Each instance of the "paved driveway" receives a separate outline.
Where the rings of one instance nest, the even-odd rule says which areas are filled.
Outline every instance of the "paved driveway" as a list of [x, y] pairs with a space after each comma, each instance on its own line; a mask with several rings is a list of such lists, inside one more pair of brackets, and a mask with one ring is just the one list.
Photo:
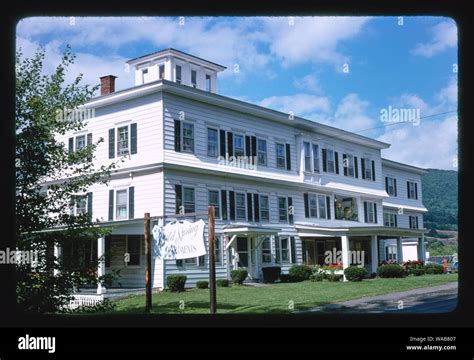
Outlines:
[[455, 282], [447, 284], [426, 288], [422, 288], [376, 296], [367, 297], [321, 306], [309, 311], [311, 312], [321, 312], [380, 313], [438, 313], [449, 312], [455, 310], [457, 304], [458, 284]]

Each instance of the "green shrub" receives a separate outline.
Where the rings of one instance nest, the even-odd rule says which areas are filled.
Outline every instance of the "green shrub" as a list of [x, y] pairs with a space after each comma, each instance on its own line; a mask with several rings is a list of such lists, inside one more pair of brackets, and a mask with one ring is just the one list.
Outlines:
[[313, 270], [310, 266], [306, 265], [293, 265], [289, 270], [289, 275], [299, 277], [303, 279], [304, 280], [309, 280], [310, 276], [313, 274]]
[[309, 280], [313, 282], [318, 282], [323, 280], [324, 279], [324, 275], [321, 273], [314, 273], [310, 276]]
[[336, 282], [340, 281], [343, 277], [343, 275], [337, 274], [328, 274], [326, 277], [328, 281], [332, 282]]
[[187, 277], [183, 275], [169, 275], [167, 278], [167, 285], [170, 291], [175, 292], [180, 292], [184, 291], [185, 284], [187, 279]]
[[442, 274], [444, 273], [444, 269], [443, 265], [435, 264], [427, 264], [429, 265], [425, 265], [424, 269], [426, 274]]
[[216, 280], [216, 285], [219, 287], [228, 287], [229, 285], [229, 280], [225, 279], [220, 279]]
[[196, 287], [199, 289], [207, 289], [209, 285], [209, 282], [204, 280], [202, 281], [197, 281], [196, 283]]
[[350, 281], [361, 281], [366, 277], [368, 273], [366, 269], [362, 267], [352, 266], [347, 268], [344, 271], [344, 276], [345, 274], [347, 280]]
[[248, 275], [248, 273], [246, 269], [240, 268], [242, 269], [232, 270], [230, 275], [231, 275], [232, 282], [235, 284], [242, 285]]
[[304, 278], [300, 276], [296, 276], [287, 274], [281, 274], [280, 277], [280, 282], [283, 283], [289, 283], [300, 282], [304, 281]]
[[377, 272], [378, 276], [382, 278], [401, 278], [406, 276], [406, 274], [405, 270], [402, 266], [395, 264], [386, 264], [388, 265], [383, 265], [379, 267], [378, 266]]
[[411, 274], [413, 274], [415, 276], [420, 276], [425, 274], [425, 270], [426, 269], [422, 268], [411, 269]]
[[277, 266], [272, 266], [270, 267], [266, 267], [262, 268], [263, 278], [263, 279], [265, 283], [273, 283], [279, 279], [281, 272], [281, 268]]

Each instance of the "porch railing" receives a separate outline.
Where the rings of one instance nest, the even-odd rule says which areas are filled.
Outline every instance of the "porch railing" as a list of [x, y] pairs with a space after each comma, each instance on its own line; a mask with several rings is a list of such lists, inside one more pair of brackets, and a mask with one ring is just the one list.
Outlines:
[[103, 297], [102, 295], [74, 295], [74, 299], [70, 301], [68, 305], [67, 304], [67, 308], [71, 309], [75, 309], [82, 306], [94, 306], [102, 302], [104, 298]]

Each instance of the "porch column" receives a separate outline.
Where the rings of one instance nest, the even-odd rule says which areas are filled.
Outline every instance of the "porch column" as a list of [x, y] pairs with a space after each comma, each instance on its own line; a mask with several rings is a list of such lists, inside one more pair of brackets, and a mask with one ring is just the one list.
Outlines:
[[397, 243], [397, 260], [399, 263], [403, 262], [403, 254], [402, 241], [402, 237], [397, 237], [396, 241]]
[[256, 236], [254, 238], [255, 249], [253, 250], [255, 253], [255, 274], [257, 279], [260, 279], [260, 268], [259, 257], [258, 248], [259, 242], [259, 238], [260, 237]]
[[[54, 246], [54, 256], [55, 260], [58, 259], [60, 259], [62, 255], [62, 250], [61, 246], [55, 243]], [[58, 269], [55, 267], [54, 266], [53, 272], [54, 276], [58, 276], [60, 273], [60, 269]]]
[[[343, 265], [343, 270], [350, 266], [349, 249], [349, 240], [347, 235], [342, 235], [344, 236], [341, 236], [342, 259]], [[344, 274], [344, 281], [348, 281], [347, 280]]]
[[376, 274], [378, 266], [379, 262], [378, 236], [377, 235], [373, 235], [372, 237], [371, 235], [371, 254], [372, 272]]
[[[98, 277], [105, 275], [105, 260], [104, 256], [105, 252], [105, 237], [101, 237], [97, 239], [98, 243], [98, 253], [97, 253], [99, 261], [98, 262]], [[101, 282], [98, 282], [97, 289], [97, 294], [101, 295], [102, 294], [106, 293], [106, 288], [99, 283]]]

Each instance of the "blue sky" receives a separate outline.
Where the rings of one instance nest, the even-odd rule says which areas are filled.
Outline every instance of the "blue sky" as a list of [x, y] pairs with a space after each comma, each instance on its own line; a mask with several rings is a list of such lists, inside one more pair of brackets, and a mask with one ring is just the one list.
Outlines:
[[[66, 17], [60, 18], [37, 17], [24, 19], [17, 25], [17, 48], [21, 47], [26, 57], [30, 56], [39, 45], [46, 46], [46, 72], [52, 71], [66, 45], [70, 44], [77, 57], [76, 62], [71, 69], [70, 78], [80, 72], [84, 74], [84, 83], [97, 84], [99, 76], [110, 74], [118, 76], [117, 89], [133, 87], [133, 76], [125, 67], [126, 60], [165, 48], [172, 47], [226, 66], [226, 70], [219, 75], [219, 94], [228, 96], [297, 115], [387, 142], [393, 145], [381, 155], [390, 159], [420, 166], [456, 170], [457, 148], [457, 113], [438, 114], [457, 110], [457, 73], [453, 70], [457, 63], [457, 28], [453, 19], [441, 17], [198, 17], [96, 18]], [[403, 122], [388, 125], [380, 119], [380, 112], [390, 107], [397, 109], [414, 109], [419, 111], [421, 122]], [[237, 63], [240, 72], [233, 72]]]

